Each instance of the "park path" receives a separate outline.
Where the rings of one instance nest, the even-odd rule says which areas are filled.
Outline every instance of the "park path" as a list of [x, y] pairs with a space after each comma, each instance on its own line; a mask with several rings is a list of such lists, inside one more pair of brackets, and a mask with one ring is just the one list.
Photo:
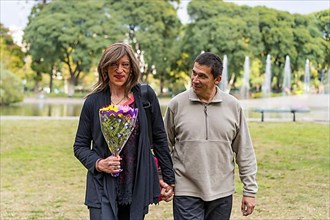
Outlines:
[[[39, 103], [41, 102], [47, 104], [52, 104], [57, 103], [55, 104], [68, 103], [77, 104], [81, 104], [83, 103], [85, 99], [83, 98], [72, 98], [60, 97], [44, 98], [30, 97], [26, 97], [23, 102], [26, 103]], [[160, 105], [167, 105], [168, 101], [169, 103], [170, 98], [161, 98], [160, 100], [159, 98]]]
[[[267, 98], [253, 99], [243, 100], [239, 100], [243, 108], [248, 107], [268, 107], [272, 108], [277, 107], [277, 108], [282, 107], [291, 107], [293, 106], [298, 107], [321, 108], [329, 108], [330, 102], [330, 94], [312, 94], [310, 95], [305, 95], [283, 96]], [[64, 103], [81, 104], [84, 102], [84, 98], [64, 98], [59, 97], [46, 98], [28, 97], [24, 99], [24, 103], [59, 103], [57, 104]], [[160, 105], [167, 105], [170, 99], [168, 98], [159, 98]]]

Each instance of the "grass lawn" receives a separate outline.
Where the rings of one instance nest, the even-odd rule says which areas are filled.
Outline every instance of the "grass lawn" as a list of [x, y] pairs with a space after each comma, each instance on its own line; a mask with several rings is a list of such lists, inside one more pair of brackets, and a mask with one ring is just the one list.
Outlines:
[[[77, 120], [1, 120], [1, 143], [0, 147], [1, 158], [0, 219], [71, 219], [88, 219], [88, 211], [83, 204], [85, 191], [85, 177], [86, 171], [80, 163], [73, 155], [72, 147], [77, 126]], [[243, 218], [240, 212], [240, 202], [242, 194], [242, 186], [237, 175], [232, 218], [234, 219], [330, 219], [330, 151], [330, 130], [329, 124], [324, 124], [300, 122], [271, 123], [250, 122], [249, 125], [254, 144], [258, 162], [258, 173], [257, 178], [259, 186], [256, 209], [252, 216]], [[147, 219], [172, 219], [172, 212], [171, 203], [162, 202], [159, 206], [151, 206]]]

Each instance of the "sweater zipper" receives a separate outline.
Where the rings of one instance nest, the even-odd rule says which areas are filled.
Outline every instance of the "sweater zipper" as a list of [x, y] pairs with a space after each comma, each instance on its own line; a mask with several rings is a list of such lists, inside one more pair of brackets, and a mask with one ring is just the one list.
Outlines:
[[207, 110], [207, 104], [203, 104], [204, 106], [205, 121], [206, 131], [206, 140], [208, 140], [208, 124], [207, 115], [208, 117]]

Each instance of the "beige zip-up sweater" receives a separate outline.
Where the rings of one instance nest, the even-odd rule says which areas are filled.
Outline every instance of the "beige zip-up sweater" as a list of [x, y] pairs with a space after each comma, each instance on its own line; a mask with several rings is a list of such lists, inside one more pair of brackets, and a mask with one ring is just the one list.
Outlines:
[[217, 92], [212, 101], [208, 104], [203, 104], [191, 89], [180, 94], [175, 97], [169, 102], [164, 119], [173, 160], [174, 166], [176, 183], [175, 192], [175, 196], [188, 196], [199, 197], [205, 201], [209, 201], [228, 196], [234, 193], [235, 189], [234, 182], [234, 170], [235, 166], [234, 161], [238, 164], [240, 178], [244, 185], [243, 190], [243, 195], [255, 197], [258, 187], [256, 181], [257, 165], [254, 151], [247, 124], [241, 107], [237, 99], [230, 95], [223, 92], [217, 87]]

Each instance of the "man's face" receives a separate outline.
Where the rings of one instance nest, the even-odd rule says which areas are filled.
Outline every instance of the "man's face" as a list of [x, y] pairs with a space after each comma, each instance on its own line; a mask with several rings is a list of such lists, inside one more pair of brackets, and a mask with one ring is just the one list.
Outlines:
[[197, 96], [201, 96], [202, 97], [206, 95], [212, 94], [216, 85], [221, 81], [221, 76], [219, 76], [214, 79], [214, 78], [211, 72], [211, 67], [205, 66], [206, 65], [201, 65], [195, 62], [192, 70], [191, 79], [192, 87]]

